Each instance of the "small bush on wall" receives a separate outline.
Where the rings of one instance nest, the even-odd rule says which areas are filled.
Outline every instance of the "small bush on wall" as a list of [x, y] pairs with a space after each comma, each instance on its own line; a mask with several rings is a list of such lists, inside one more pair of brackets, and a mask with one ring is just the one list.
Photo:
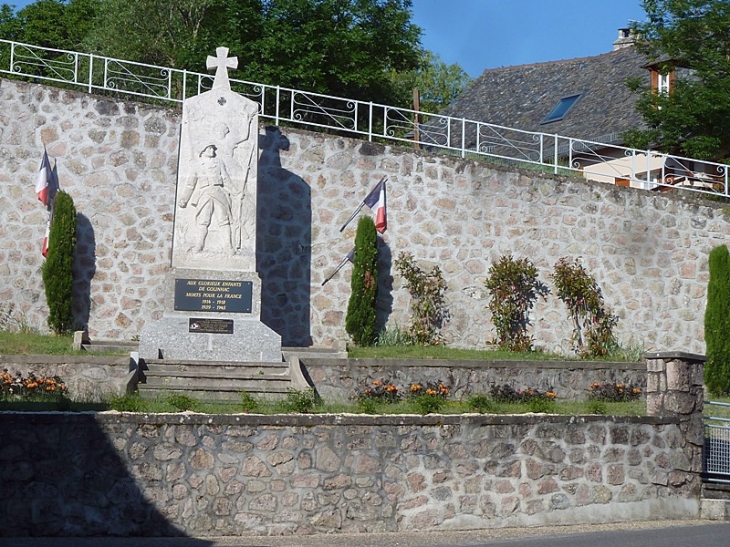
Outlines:
[[440, 332], [444, 324], [449, 318], [449, 313], [445, 300], [445, 291], [447, 286], [439, 267], [435, 266], [428, 272], [421, 269], [416, 263], [412, 254], [402, 251], [394, 263], [401, 276], [404, 278], [411, 297], [411, 307], [412, 315], [408, 333], [415, 344], [428, 345], [442, 345], [443, 341]]
[[377, 264], [378, 260], [377, 235], [375, 224], [371, 217], [362, 217], [359, 222], [356, 234], [354, 260], [351, 281], [351, 294], [348, 305], [345, 324], [347, 333], [358, 346], [369, 346], [374, 344], [377, 333], [376, 328], [376, 302], [378, 286], [377, 280], [378, 276]]
[[77, 214], [73, 200], [69, 194], [61, 191], [57, 194], [54, 202], [52, 219], [49, 236], [47, 257], [42, 270], [42, 275], [49, 312], [47, 322], [52, 331], [58, 334], [70, 332], [73, 326], [73, 274], [72, 270], [76, 241]]
[[539, 296], [545, 297], [548, 291], [546, 286], [538, 280], [538, 273], [536, 268], [530, 260], [525, 258], [515, 259], [510, 255], [504, 255], [490, 267], [485, 284], [491, 297], [489, 307], [492, 314], [492, 320], [497, 332], [497, 344], [502, 348], [511, 351], [528, 351], [532, 349], [532, 337], [528, 335], [527, 328], [530, 323], [529, 314]]
[[556, 287], [558, 298], [564, 302], [569, 311], [574, 325], [573, 336], [573, 350], [582, 357], [604, 357], [618, 345], [613, 331], [618, 321], [618, 317], [605, 309], [601, 290], [594, 278], [576, 261], [567, 257], [562, 257], [557, 262], [551, 277]]

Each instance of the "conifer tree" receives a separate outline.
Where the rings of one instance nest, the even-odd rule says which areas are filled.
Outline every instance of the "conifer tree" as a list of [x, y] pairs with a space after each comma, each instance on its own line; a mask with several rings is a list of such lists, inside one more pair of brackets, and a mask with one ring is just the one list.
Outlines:
[[709, 391], [714, 395], [730, 393], [730, 254], [725, 244], [711, 250], [709, 257], [709, 277], [707, 293], [707, 301], [705, 313], [705, 336], [707, 360], [705, 364], [705, 383]]
[[354, 260], [351, 282], [351, 295], [348, 305], [345, 325], [346, 331], [357, 346], [368, 346], [374, 343], [376, 335], [376, 302], [378, 283], [377, 263], [378, 259], [377, 234], [374, 222], [371, 217], [362, 217], [359, 222], [356, 234]]
[[64, 192], [58, 192], [55, 198], [53, 210], [53, 217], [50, 229], [47, 258], [43, 266], [42, 273], [49, 313], [47, 321], [50, 328], [57, 334], [67, 333], [71, 331], [73, 324], [73, 259], [76, 243], [77, 213], [71, 196]]

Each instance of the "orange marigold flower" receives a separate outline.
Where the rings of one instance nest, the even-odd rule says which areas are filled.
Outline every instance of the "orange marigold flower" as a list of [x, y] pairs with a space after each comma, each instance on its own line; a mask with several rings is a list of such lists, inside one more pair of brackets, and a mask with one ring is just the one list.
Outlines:
[[395, 385], [391, 384], [390, 384], [385, 387], [387, 392], [393, 392], [397, 391], [397, 387]]
[[553, 391], [549, 391], [545, 393], [545, 396], [549, 398], [555, 398], [557, 397], [556, 393], [552, 392]]
[[373, 386], [374, 386], [378, 387], [383, 385], [383, 382], [379, 380], [375, 380], [374, 382], [373, 380]]
[[411, 391], [413, 392], [420, 391], [422, 388], [423, 387], [419, 384], [412, 384], [410, 388]]
[[437, 393], [434, 389], [430, 388], [426, 390], [426, 394], [432, 396], [437, 394]]

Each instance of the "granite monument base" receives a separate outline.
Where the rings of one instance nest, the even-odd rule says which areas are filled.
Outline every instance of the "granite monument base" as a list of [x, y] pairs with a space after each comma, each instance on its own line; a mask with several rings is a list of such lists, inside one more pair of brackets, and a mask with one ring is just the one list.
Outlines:
[[256, 272], [219, 271], [177, 268], [172, 271], [166, 280], [165, 311], [160, 320], [146, 324], [140, 333], [139, 354], [141, 358], [178, 360], [248, 362], [282, 362], [281, 336], [260, 321], [260, 302], [261, 282]]
[[[250, 318], [237, 318], [213, 319], [213, 324], [199, 319], [208, 319], [179, 314], [169, 314], [149, 326], [145, 326], [140, 337], [139, 353], [141, 358], [152, 359], [159, 359], [207, 361], [256, 362], [282, 362], [281, 339], [279, 335], [258, 320]], [[210, 332], [218, 329], [222, 332]], [[212, 324], [212, 328], [205, 328]]]

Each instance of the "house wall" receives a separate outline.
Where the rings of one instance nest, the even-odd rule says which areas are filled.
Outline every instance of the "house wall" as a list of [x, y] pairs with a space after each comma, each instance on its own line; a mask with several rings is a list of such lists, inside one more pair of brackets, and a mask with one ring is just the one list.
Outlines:
[[[409, 323], [409, 295], [392, 263], [401, 251], [411, 252], [425, 269], [438, 264], [448, 284], [446, 296], [451, 318], [443, 333], [448, 344], [457, 347], [487, 347], [494, 338], [484, 280], [491, 264], [504, 254], [530, 258], [539, 269], [541, 280], [550, 287], [550, 272], [561, 256], [576, 257], [600, 284], [607, 304], [621, 317], [616, 331], [622, 344], [642, 344], [645, 350], [676, 349], [704, 353], [703, 324], [709, 250], [726, 240], [730, 227], [721, 204], [668, 193], [660, 194], [536, 172], [494, 167], [489, 164], [346, 138], [286, 128], [260, 128], [257, 265], [262, 281], [262, 321], [281, 334], [284, 346], [334, 345], [345, 338], [344, 317], [349, 295], [349, 264], [325, 285], [321, 284], [353, 247], [356, 220], [340, 233], [342, 224], [381, 177], [388, 176], [389, 229], [382, 237], [379, 304], [381, 324], [403, 327]], [[27, 326], [43, 329], [47, 312], [41, 278], [41, 245], [47, 217], [33, 190], [43, 143], [56, 161], [61, 187], [73, 196], [79, 215], [77, 271], [78, 319], [89, 328], [92, 339], [131, 339], [146, 322], [160, 318], [163, 311], [163, 282], [170, 263], [180, 110], [160, 108], [14, 81], [0, 81], [0, 327]], [[573, 327], [563, 304], [551, 294], [531, 312], [536, 347], [569, 354]]]

